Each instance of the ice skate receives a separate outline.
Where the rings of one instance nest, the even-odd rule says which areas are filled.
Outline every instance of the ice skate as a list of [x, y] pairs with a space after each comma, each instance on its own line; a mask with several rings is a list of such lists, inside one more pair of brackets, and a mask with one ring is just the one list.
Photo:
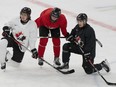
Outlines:
[[4, 62], [5, 63], [1, 63], [1, 69], [5, 71], [6, 69], [6, 63]]
[[54, 66], [60, 66], [61, 64], [59, 60], [59, 58], [54, 58]]
[[107, 72], [111, 71], [110, 70], [109, 64], [106, 58], [105, 60], [101, 62], [101, 65], [105, 70]]
[[43, 66], [43, 60], [40, 58], [38, 58], [38, 65]]
[[67, 62], [62, 65], [62, 66], [56, 68], [59, 69], [69, 69], [69, 63]]

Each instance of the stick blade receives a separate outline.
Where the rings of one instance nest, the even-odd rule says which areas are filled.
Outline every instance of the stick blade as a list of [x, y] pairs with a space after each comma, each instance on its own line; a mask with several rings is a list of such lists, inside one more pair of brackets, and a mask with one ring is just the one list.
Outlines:
[[116, 86], [116, 83], [107, 82], [108, 85], [112, 86]]
[[72, 69], [67, 71], [62, 71], [60, 70], [61, 73], [66, 74], [71, 74], [75, 72], [75, 71], [76, 70]]

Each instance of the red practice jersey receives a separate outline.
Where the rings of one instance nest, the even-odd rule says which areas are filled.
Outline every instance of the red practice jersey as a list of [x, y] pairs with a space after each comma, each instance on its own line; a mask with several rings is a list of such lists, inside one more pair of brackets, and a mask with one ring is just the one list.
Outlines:
[[63, 35], [66, 36], [67, 34], [67, 30], [66, 29], [67, 25], [67, 21], [65, 16], [62, 14], [60, 16], [57, 20], [56, 22], [52, 22], [50, 18], [51, 13], [53, 9], [54, 8], [49, 8], [45, 10], [40, 14], [40, 17], [35, 20], [36, 23], [38, 27], [43, 26], [47, 27], [49, 29], [53, 29], [60, 28]]

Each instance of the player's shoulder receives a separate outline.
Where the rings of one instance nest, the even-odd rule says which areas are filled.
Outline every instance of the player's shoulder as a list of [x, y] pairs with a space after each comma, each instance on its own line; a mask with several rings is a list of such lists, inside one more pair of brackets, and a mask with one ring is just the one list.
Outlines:
[[48, 8], [45, 10], [51, 10], [52, 12], [53, 8]]
[[35, 23], [35, 21], [33, 20], [29, 20], [30, 23]]
[[61, 13], [60, 18], [65, 18], [66, 19], [65, 15], [63, 13], [62, 15]]
[[29, 24], [32, 25], [36, 25], [35, 21], [33, 20], [29, 20]]
[[93, 27], [91, 25], [87, 24], [87, 28], [90, 30], [93, 30]]
[[31, 19], [31, 20], [28, 21], [31, 23], [35, 23], [35, 21]]
[[61, 14], [58, 20], [62, 23], [63, 22], [65, 22], [66, 24], [67, 20], [64, 14]]
[[86, 31], [91, 32], [95, 32], [93, 28], [94, 27], [90, 27], [92, 26], [88, 24], [86, 26], [87, 29], [85, 29]]
[[41, 13], [45, 15], [47, 14], [50, 14], [52, 12], [53, 8], [48, 8], [46, 9]]

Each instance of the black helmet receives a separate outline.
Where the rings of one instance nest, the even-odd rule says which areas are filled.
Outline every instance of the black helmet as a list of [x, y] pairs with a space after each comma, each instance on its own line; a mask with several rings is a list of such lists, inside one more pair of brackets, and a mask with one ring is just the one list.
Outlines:
[[29, 15], [30, 17], [31, 13], [31, 9], [27, 7], [25, 7], [21, 9], [20, 14], [23, 13], [25, 13]]
[[51, 15], [52, 16], [57, 17], [55, 18], [59, 18], [59, 17], [61, 13], [61, 9], [56, 7], [55, 7], [52, 12]]
[[76, 19], [79, 20], [85, 20], [87, 23], [88, 18], [86, 14], [84, 13], [80, 13], [77, 17]]

